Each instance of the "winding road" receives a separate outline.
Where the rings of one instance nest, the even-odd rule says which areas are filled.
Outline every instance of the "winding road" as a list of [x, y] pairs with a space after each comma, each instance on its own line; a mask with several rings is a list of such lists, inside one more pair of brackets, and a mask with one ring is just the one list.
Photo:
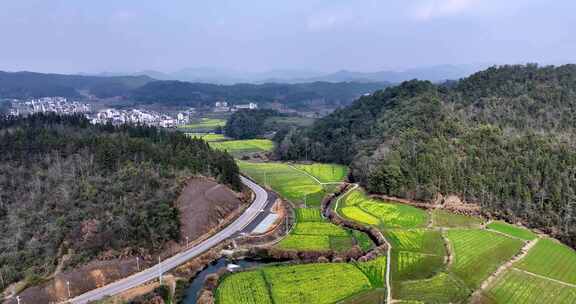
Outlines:
[[176, 267], [201, 254], [237, 233], [253, 222], [266, 206], [268, 199], [268, 195], [267, 191], [247, 178], [241, 177], [242, 183], [251, 189], [255, 195], [254, 203], [239, 217], [232, 223], [214, 235], [199, 244], [171, 257], [152, 267], [120, 280], [97, 289], [92, 290], [70, 300], [65, 303], [82, 304], [102, 299], [107, 296], [112, 296], [155, 279], [162, 273], [166, 272]]

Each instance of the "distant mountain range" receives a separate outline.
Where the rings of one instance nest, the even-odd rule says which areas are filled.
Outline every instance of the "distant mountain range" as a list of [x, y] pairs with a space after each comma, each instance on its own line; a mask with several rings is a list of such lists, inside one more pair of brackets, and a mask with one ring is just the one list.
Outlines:
[[273, 70], [265, 72], [252, 73], [229, 69], [205, 67], [187, 68], [170, 73], [148, 70], [135, 73], [102, 73], [95, 76], [146, 76], [160, 80], [176, 80], [200, 83], [227, 84], [250, 83], [254, 84], [269, 83], [287, 83], [291, 84], [298, 83], [321, 82], [380, 82], [397, 83], [408, 80], [417, 79], [438, 82], [449, 80], [457, 80], [463, 78], [488, 66], [489, 65], [437, 65], [428, 67], [415, 68], [397, 71], [359, 72], [343, 70], [328, 74], [313, 71], [301, 70]]

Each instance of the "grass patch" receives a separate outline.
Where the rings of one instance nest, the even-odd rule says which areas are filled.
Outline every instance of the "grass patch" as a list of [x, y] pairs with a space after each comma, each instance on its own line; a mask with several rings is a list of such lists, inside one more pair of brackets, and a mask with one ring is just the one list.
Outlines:
[[325, 264], [310, 264], [291, 266], [264, 267], [262, 270], [269, 285], [274, 303], [300, 303], [304, 304], [313, 303], [335, 303], [372, 288], [370, 281], [358, 268], [350, 264], [342, 263], [329, 263]]
[[460, 278], [471, 288], [478, 288], [482, 282], [502, 264], [510, 259], [519, 252], [524, 243], [519, 240], [510, 238], [497, 233], [484, 230], [450, 230], [446, 232], [446, 236], [449, 240], [453, 249], [453, 260], [449, 270], [455, 274]]
[[248, 153], [269, 152], [273, 150], [274, 146], [273, 142], [267, 139], [249, 139], [245, 140], [241, 140], [219, 141], [210, 142], [210, 147], [219, 150], [226, 151], [233, 155], [233, 156], [238, 157]]
[[479, 228], [483, 222], [481, 218], [456, 214], [442, 210], [437, 209], [432, 211], [433, 223], [434, 227], [462, 228]]
[[219, 286], [216, 292], [216, 302], [220, 304], [251, 304], [255, 303], [262, 304], [272, 303], [266, 282], [261, 272], [259, 271], [252, 271], [248, 272], [243, 272], [225, 277]]
[[572, 249], [551, 239], [540, 239], [537, 243], [528, 253], [524, 258], [515, 265], [517, 268], [565, 282], [573, 284], [576, 284], [576, 252]]
[[308, 207], [319, 207], [322, 199], [326, 193], [322, 186], [313, 179], [304, 173], [297, 171], [285, 164], [281, 163], [254, 163], [243, 161], [238, 161], [241, 172], [256, 180], [261, 185], [268, 185], [282, 196], [282, 197], [295, 203], [302, 203], [306, 197], [306, 203]]
[[441, 273], [429, 279], [413, 281], [408, 281], [400, 283], [395, 290], [395, 298], [396, 298], [406, 301], [417, 301], [425, 303], [441, 304], [450, 303], [465, 303], [471, 292], [467, 287], [462, 285], [457, 279], [446, 273]]
[[359, 190], [355, 190], [346, 195], [340, 202], [338, 210], [344, 217], [362, 223], [379, 227], [380, 229], [391, 228], [412, 228], [425, 226], [427, 221], [427, 213], [420, 209], [411, 206], [383, 201], [367, 197], [363, 191]]
[[514, 269], [510, 269], [500, 276], [484, 294], [489, 299], [496, 303], [518, 304], [529, 303], [576, 303], [576, 289], [553, 281], [540, 278], [524, 273]]
[[319, 180], [324, 183], [335, 182], [339, 182], [343, 181], [346, 177], [348, 173], [348, 169], [346, 166], [334, 164], [324, 164], [317, 163], [313, 164], [300, 164], [294, 165], [297, 169], [305, 171]]
[[493, 230], [512, 236], [518, 238], [528, 241], [535, 239], [537, 237], [536, 234], [529, 230], [528, 229], [509, 224], [501, 221], [494, 221], [487, 225], [487, 228]]

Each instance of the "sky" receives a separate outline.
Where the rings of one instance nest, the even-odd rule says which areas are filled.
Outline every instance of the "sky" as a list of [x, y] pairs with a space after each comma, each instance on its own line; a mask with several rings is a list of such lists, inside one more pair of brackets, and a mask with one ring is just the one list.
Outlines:
[[254, 72], [273, 70], [300, 70], [329, 72], [344, 69], [364, 72], [448, 64], [507, 64], [533, 62], [544, 64], [559, 64], [576, 62], [576, 18], [572, 17], [576, 9], [576, 1], [572, 0], [240, 0], [109, 0], [88, 1], [67, 0], [0, 0], [0, 70], [13, 71], [23, 70], [62, 73], [131, 72], [150, 70], [169, 72], [188, 67], [212, 67]]

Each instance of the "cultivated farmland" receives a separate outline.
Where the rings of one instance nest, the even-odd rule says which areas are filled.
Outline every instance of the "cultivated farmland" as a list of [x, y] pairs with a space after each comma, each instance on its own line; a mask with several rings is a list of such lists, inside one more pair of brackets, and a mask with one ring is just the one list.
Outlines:
[[517, 268], [567, 283], [576, 284], [576, 252], [570, 248], [551, 239], [540, 239], [537, 243], [529, 252], [527, 256], [515, 265]]
[[482, 282], [502, 264], [511, 259], [522, 247], [524, 243], [520, 240], [509, 238], [500, 234], [484, 230], [450, 230], [445, 233], [453, 249], [453, 260], [449, 270], [455, 274], [467, 284], [471, 288], [478, 288]]
[[342, 263], [312, 264], [290, 266], [264, 267], [262, 270], [268, 283], [269, 283], [272, 297], [275, 303], [300, 303], [304, 304], [313, 303], [334, 303], [364, 291], [372, 288], [370, 281], [358, 268], [350, 264]]
[[437, 209], [437, 210], [432, 211], [432, 219], [434, 227], [442, 227], [465, 228], [478, 228], [482, 225], [482, 220], [477, 217], [468, 216], [456, 214], [446, 211]]
[[324, 221], [324, 220], [321, 215], [320, 209], [314, 208], [297, 208], [296, 210], [295, 208], [297, 222], [320, 222]]
[[229, 152], [231, 154], [236, 157], [244, 155], [244, 154], [262, 152], [271, 152], [274, 146], [272, 141], [265, 139], [249, 139], [247, 140], [240, 140], [218, 141], [211, 142], [209, 143], [212, 148]]
[[251, 271], [249, 272], [243, 272], [226, 277], [219, 286], [216, 293], [217, 302], [221, 304], [263, 304], [272, 303], [263, 274], [259, 271]]
[[370, 281], [373, 287], [380, 288], [385, 287], [385, 281], [386, 269], [387, 261], [386, 256], [381, 256], [373, 260], [365, 262], [355, 263], [355, 264], [366, 276]]
[[497, 303], [515, 304], [532, 303], [576, 303], [576, 288], [564, 285], [560, 283], [528, 274], [522, 272], [516, 269], [511, 269], [498, 278], [485, 294], [491, 300]]
[[362, 223], [379, 227], [380, 229], [389, 228], [410, 228], [421, 227], [425, 225], [428, 218], [426, 212], [417, 208], [411, 206], [383, 201], [367, 197], [362, 190], [355, 190], [348, 194], [340, 202], [338, 210], [344, 217]]
[[195, 138], [199, 138], [204, 140], [208, 142], [217, 141], [222, 141], [226, 139], [224, 135], [220, 134], [199, 133], [186, 133], [186, 135]]
[[241, 172], [256, 180], [260, 185], [268, 185], [286, 199], [296, 203], [303, 203], [306, 199], [306, 206], [319, 206], [322, 199], [326, 193], [320, 184], [306, 174], [290, 167], [286, 164], [280, 163], [255, 163], [243, 161], [238, 161]]
[[438, 231], [419, 229], [404, 230], [398, 229], [394, 229], [386, 231], [385, 236], [395, 250], [419, 252], [429, 254], [433, 254], [443, 256], [445, 255], [445, 248], [441, 233]]
[[509, 224], [501, 221], [494, 221], [487, 225], [487, 228], [496, 231], [506, 234], [513, 237], [519, 238], [523, 240], [529, 241], [534, 239], [537, 237], [536, 234], [529, 230], [528, 229]]
[[423, 280], [401, 282], [397, 287], [395, 291], [395, 298], [411, 301], [420, 301], [424, 303], [444, 304], [447, 303], [464, 303], [471, 293], [469, 289], [461, 283], [458, 279], [447, 273], [439, 273], [439, 274], [429, 279]]
[[346, 166], [334, 164], [324, 164], [316, 163], [314, 164], [298, 164], [293, 166], [296, 168], [305, 171], [319, 180], [324, 183], [338, 182], [342, 182], [346, 177], [348, 173], [348, 169]]
[[226, 120], [222, 119], [208, 118], [200, 118], [187, 125], [179, 126], [179, 128], [199, 132], [203, 132], [201, 131], [207, 132], [211, 131], [219, 127], [224, 127], [226, 124]]

